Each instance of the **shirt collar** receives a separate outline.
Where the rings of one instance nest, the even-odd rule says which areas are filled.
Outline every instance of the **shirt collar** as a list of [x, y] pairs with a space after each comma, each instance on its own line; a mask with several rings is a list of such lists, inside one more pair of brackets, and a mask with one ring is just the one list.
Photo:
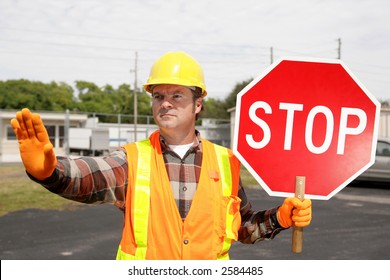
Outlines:
[[[196, 151], [201, 149], [201, 136], [199, 131], [197, 130], [195, 130], [196, 140], [193, 144], [191, 148], [190, 149], [194, 150], [192, 151]], [[162, 153], [164, 153], [167, 151], [171, 151], [171, 150], [164, 137], [160, 134], [159, 139], [160, 137], [160, 141]]]

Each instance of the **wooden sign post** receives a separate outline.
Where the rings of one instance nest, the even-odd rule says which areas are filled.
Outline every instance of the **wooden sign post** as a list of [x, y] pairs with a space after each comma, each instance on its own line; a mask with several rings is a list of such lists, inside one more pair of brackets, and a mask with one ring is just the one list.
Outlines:
[[[296, 227], [294, 224], [293, 228], [292, 243], [292, 252], [297, 253], [301, 253], [302, 251], [303, 232], [303, 228], [301, 227]], [[305, 186], [305, 176], [296, 176], [295, 181], [295, 197], [301, 200], [302, 201], [304, 200]]]

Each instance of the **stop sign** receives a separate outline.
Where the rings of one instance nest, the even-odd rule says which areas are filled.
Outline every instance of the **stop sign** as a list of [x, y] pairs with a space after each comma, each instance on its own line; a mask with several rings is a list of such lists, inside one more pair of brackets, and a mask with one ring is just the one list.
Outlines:
[[353, 75], [340, 60], [282, 59], [269, 67], [269, 69], [255, 79], [237, 95], [236, 113], [233, 150], [242, 163], [270, 195], [286, 197], [294, 193], [294, 184], [296, 176], [306, 176], [305, 197], [316, 199], [329, 199], [374, 163], [380, 108], [380, 104]]

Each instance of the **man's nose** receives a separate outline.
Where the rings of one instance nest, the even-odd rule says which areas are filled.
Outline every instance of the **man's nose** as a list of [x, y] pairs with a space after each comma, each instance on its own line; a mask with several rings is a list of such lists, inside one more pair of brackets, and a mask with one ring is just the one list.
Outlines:
[[172, 107], [172, 103], [170, 102], [168, 98], [164, 98], [161, 103], [161, 107], [164, 108], [170, 108]]

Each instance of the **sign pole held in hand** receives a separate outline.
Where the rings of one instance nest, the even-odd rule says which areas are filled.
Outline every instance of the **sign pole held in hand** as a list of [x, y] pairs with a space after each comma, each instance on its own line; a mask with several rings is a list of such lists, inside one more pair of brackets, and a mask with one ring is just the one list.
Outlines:
[[[301, 253], [302, 251], [303, 233], [303, 229], [302, 227], [298, 227], [294, 225], [293, 227], [292, 244], [292, 252], [295, 253]], [[296, 176], [295, 181], [295, 197], [301, 200], [302, 201], [304, 200], [305, 186], [305, 176]]]

